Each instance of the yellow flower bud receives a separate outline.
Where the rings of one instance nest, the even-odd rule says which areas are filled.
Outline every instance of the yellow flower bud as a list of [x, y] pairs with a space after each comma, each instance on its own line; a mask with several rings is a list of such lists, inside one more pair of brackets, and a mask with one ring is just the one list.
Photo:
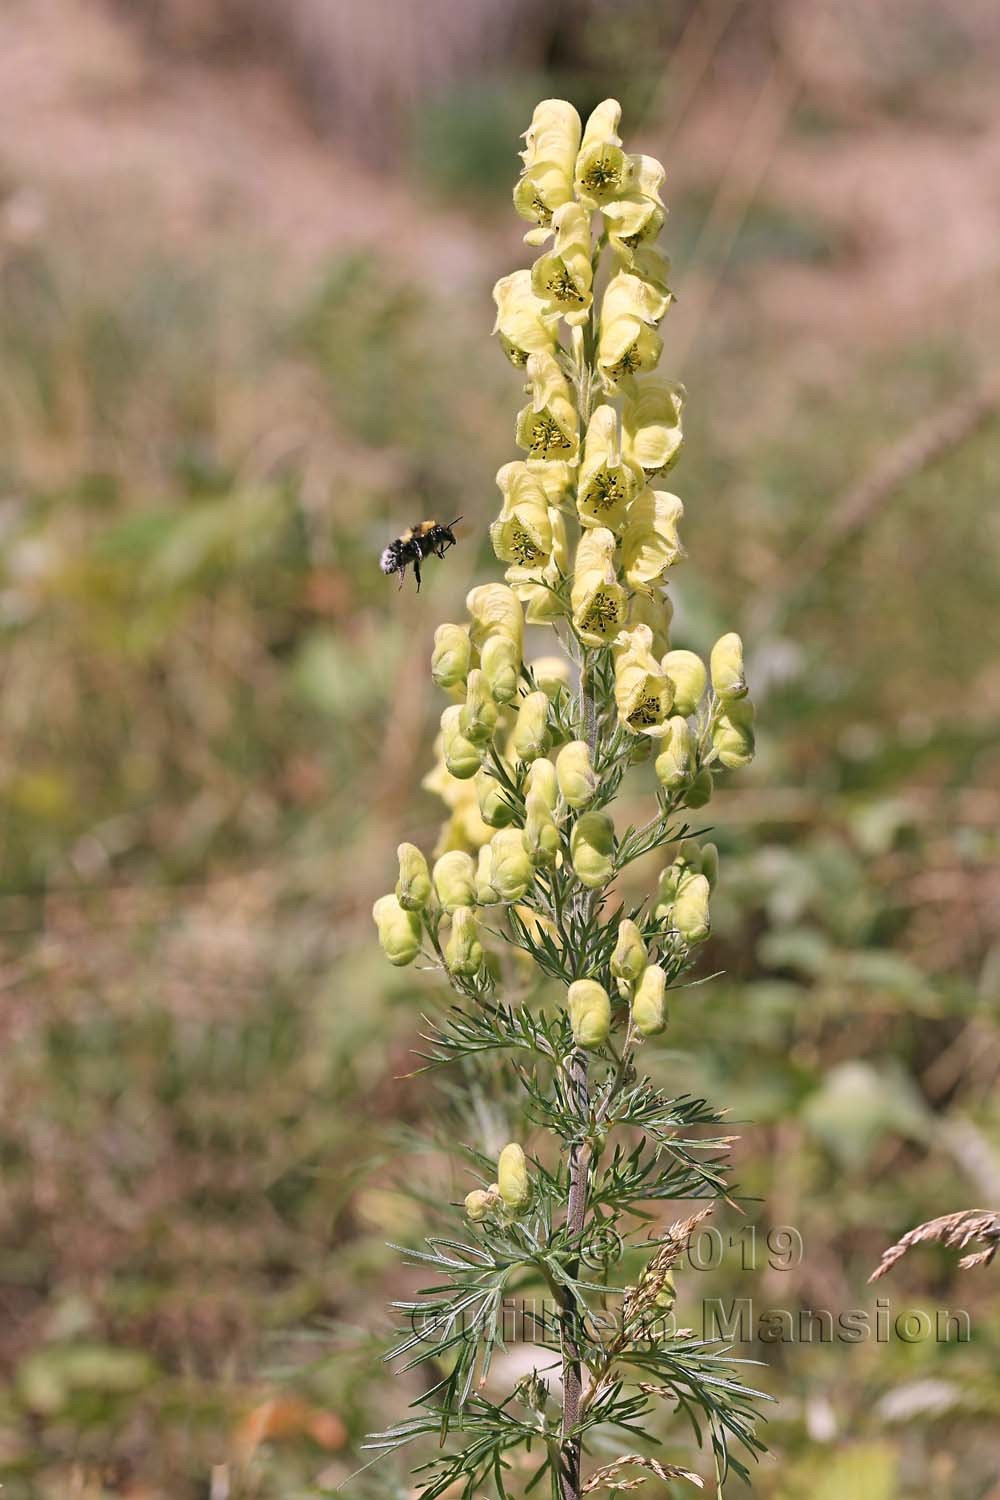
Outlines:
[[496, 703], [502, 705], [510, 702], [516, 697], [521, 667], [521, 653], [517, 642], [505, 633], [497, 632], [487, 638], [480, 649], [481, 668], [488, 691]]
[[532, 396], [531, 402], [520, 411], [516, 424], [515, 439], [519, 447], [528, 451], [533, 461], [560, 460], [570, 462], [575, 460], [579, 444], [578, 415], [571, 387], [553, 354], [546, 350], [531, 354], [526, 364]]
[[710, 892], [709, 881], [703, 873], [689, 873], [682, 878], [673, 904], [672, 923], [688, 944], [700, 943], [708, 937], [710, 930], [709, 902]]
[[468, 673], [465, 704], [460, 708], [459, 729], [463, 736], [473, 744], [484, 745], [490, 740], [497, 725], [498, 708], [490, 693], [482, 669], [473, 669]]
[[666, 1021], [665, 997], [667, 976], [662, 968], [657, 965], [649, 965], [643, 971], [632, 1002], [632, 1021], [640, 1035], [648, 1037], [659, 1034], [665, 1029]]
[[624, 621], [625, 607], [625, 593], [618, 581], [614, 562], [615, 540], [613, 533], [605, 527], [596, 527], [584, 531], [578, 543], [571, 589], [571, 603], [573, 623], [580, 638], [586, 644], [600, 646], [615, 638]]
[[660, 737], [667, 733], [667, 719], [673, 703], [673, 685], [651, 652], [652, 632], [649, 626], [641, 624], [619, 633], [615, 643], [615, 696], [620, 724], [634, 732]]
[[464, 1202], [466, 1215], [470, 1221], [475, 1223], [482, 1222], [499, 1204], [499, 1194], [494, 1195], [490, 1190], [476, 1189], [466, 1195]]
[[[559, 831], [554, 820], [551, 806], [540, 794], [528, 793], [526, 800], [526, 820], [524, 830], [524, 844], [530, 860], [536, 868], [551, 868], [555, 865], [560, 846]], [[535, 762], [539, 764], [550, 762]]]
[[682, 409], [685, 392], [683, 386], [663, 380], [648, 380], [626, 394], [623, 415], [623, 448], [629, 461], [651, 474], [668, 470], [677, 458], [682, 442]]
[[377, 929], [380, 946], [391, 964], [401, 967], [410, 964], [420, 952], [421, 940], [421, 923], [418, 913], [403, 909], [395, 895], [386, 894], [374, 902], [372, 910]]
[[639, 928], [632, 919], [623, 919], [619, 925], [616, 945], [610, 961], [611, 974], [617, 981], [619, 993], [625, 997], [630, 996], [647, 963], [647, 952]]
[[538, 796], [550, 810], [555, 810], [559, 792], [556, 769], [553, 763], [544, 757], [533, 761], [528, 770], [524, 786], [525, 796]]
[[580, 815], [573, 827], [570, 840], [571, 857], [574, 870], [583, 885], [591, 889], [600, 889], [611, 879], [614, 872], [614, 828], [611, 818], [602, 812], [587, 812]]
[[718, 882], [719, 868], [719, 856], [717, 846], [713, 843], [706, 843], [701, 850], [701, 871], [707, 878], [710, 888], [714, 889]]
[[604, 1045], [610, 1033], [611, 1013], [610, 999], [605, 989], [596, 981], [584, 979], [575, 981], [568, 988], [567, 1001], [574, 1042], [577, 1047], [591, 1051]]
[[546, 693], [553, 702], [570, 683], [570, 666], [564, 657], [544, 656], [534, 659], [529, 665], [533, 678], [538, 688]]
[[551, 252], [541, 255], [532, 268], [531, 277], [532, 289], [545, 305], [547, 313], [560, 313], [569, 325], [582, 324], [587, 320], [592, 300], [592, 251], [589, 214], [576, 202], [566, 202], [555, 211], [551, 222], [556, 235]]
[[686, 718], [696, 712], [707, 686], [707, 671], [700, 657], [688, 650], [672, 650], [664, 656], [662, 665], [674, 685], [674, 712]]
[[497, 1175], [499, 1192], [507, 1209], [514, 1213], [523, 1212], [529, 1205], [531, 1198], [531, 1192], [525, 1155], [520, 1145], [516, 1143], [508, 1143], [501, 1152], [498, 1161]]
[[711, 652], [710, 663], [712, 686], [718, 697], [724, 701], [740, 699], [747, 695], [747, 685], [744, 673], [742, 640], [739, 635], [734, 632], [725, 635], [717, 641]]
[[720, 762], [726, 769], [738, 769], [752, 762], [755, 750], [754, 720], [755, 712], [752, 703], [747, 699], [740, 700], [732, 699], [726, 705], [726, 711], [718, 720], [713, 729], [712, 740]]
[[482, 745], [475, 744], [462, 733], [461, 721], [464, 710], [464, 705], [454, 704], [445, 709], [441, 718], [442, 753], [445, 766], [451, 777], [464, 781], [474, 776], [480, 767], [485, 753]]
[[573, 809], [582, 809], [593, 799], [598, 787], [598, 780], [593, 768], [590, 749], [586, 741], [572, 741], [561, 748], [556, 757], [555, 766], [559, 790], [565, 802]]
[[[647, 624], [652, 632], [651, 652], [660, 659], [670, 648], [670, 627], [673, 616], [673, 606], [668, 596], [659, 588], [648, 593], [640, 592], [633, 595], [628, 608], [628, 622], [630, 629], [639, 624]], [[675, 683], [675, 710], [676, 706], [676, 687]]]
[[396, 898], [405, 911], [417, 912], [426, 907], [431, 893], [431, 881], [426, 859], [421, 850], [411, 843], [403, 842], [398, 847], [399, 877], [395, 890]]
[[493, 851], [491, 842], [479, 847], [475, 881], [475, 896], [477, 905], [486, 906], [498, 904], [502, 899], [493, 882]]
[[446, 690], [464, 684], [472, 661], [472, 647], [467, 628], [451, 623], [444, 623], [436, 628], [431, 663], [431, 676], [438, 686]]
[[686, 719], [675, 715], [668, 723], [668, 736], [664, 738], [663, 747], [655, 762], [655, 772], [660, 783], [668, 790], [676, 790], [684, 786], [694, 773], [694, 738]]
[[646, 488], [635, 500], [629, 510], [622, 546], [626, 580], [633, 589], [644, 589], [660, 581], [666, 573], [684, 554], [677, 532], [677, 526], [683, 514], [683, 505], [679, 498], [669, 493]]
[[492, 858], [491, 883], [505, 902], [521, 900], [533, 881], [534, 869], [526, 849], [522, 830], [515, 828], [500, 830], [491, 840]]
[[448, 913], [462, 906], [472, 906], [475, 902], [475, 880], [476, 868], [471, 855], [463, 851], [453, 850], [441, 855], [434, 864], [432, 875], [434, 889], [441, 908]]
[[604, 526], [618, 533], [624, 524], [627, 506], [634, 499], [642, 484], [641, 471], [622, 459], [618, 429], [618, 415], [610, 405], [601, 405], [592, 413], [587, 429], [577, 495], [577, 507], [581, 525], [587, 527]]
[[511, 748], [516, 759], [522, 762], [529, 762], [545, 755], [550, 739], [547, 724], [549, 705], [548, 695], [541, 691], [535, 691], [525, 696], [521, 701], [511, 743]]
[[514, 190], [514, 205], [518, 214], [539, 227], [525, 234], [527, 243], [540, 244], [546, 237], [555, 212], [573, 197], [573, 173], [581, 137], [581, 123], [576, 110], [566, 100], [542, 100], [535, 108], [531, 124], [525, 134], [525, 149], [521, 154], [524, 165], [523, 173]]
[[459, 977], [472, 978], [478, 973], [484, 963], [484, 952], [479, 936], [478, 922], [473, 910], [466, 905], [455, 909], [452, 914], [450, 936], [444, 950], [445, 962], [449, 972]]
[[490, 828], [495, 829], [506, 827], [514, 820], [515, 811], [506, 793], [498, 780], [486, 768], [481, 768], [474, 779], [474, 784], [480, 816]]
[[684, 805], [687, 809], [695, 810], [705, 806], [711, 798], [714, 788], [712, 773], [709, 769], [705, 768], [699, 772], [685, 792]]
[[466, 597], [466, 606], [471, 617], [471, 638], [474, 646], [481, 647], [487, 637], [495, 633], [506, 634], [515, 642], [520, 653], [523, 642], [523, 613], [517, 597], [511, 588], [499, 583], [488, 583], [473, 588]]

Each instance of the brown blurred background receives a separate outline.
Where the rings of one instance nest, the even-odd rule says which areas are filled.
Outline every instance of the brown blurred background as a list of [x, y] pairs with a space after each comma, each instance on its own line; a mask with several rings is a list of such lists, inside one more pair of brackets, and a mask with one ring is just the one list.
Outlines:
[[[6, 1496], [185, 1500], [326, 1495], [358, 1466], [363, 1432], [402, 1414], [413, 1389], [380, 1367], [386, 1300], [403, 1283], [386, 1239], [416, 1241], [428, 1221], [419, 1184], [441, 1196], [440, 1162], [425, 1174], [410, 1132], [446, 1121], [447, 1095], [402, 1077], [431, 986], [373, 953], [369, 904], [390, 882], [399, 838], [432, 843], [439, 810], [419, 785], [439, 707], [424, 670], [431, 631], [495, 565], [484, 543], [497, 465], [511, 456], [518, 381], [489, 337], [493, 279], [529, 258], [509, 203], [518, 141], [538, 97], [621, 98], [629, 142], [665, 160], [676, 305], [665, 328], [664, 370], [688, 385], [687, 447], [676, 475], [690, 560], [678, 574], [676, 644], [702, 648], [726, 628], [747, 636], [762, 730], [759, 760], [711, 804], [725, 875], [704, 973], [726, 972], [677, 1008], [659, 1076], [731, 1107], [750, 1222], [799, 1228], [805, 1255], [789, 1272], [743, 1271], [736, 1251], [680, 1295], [751, 1296], [762, 1306], [874, 1308], [865, 1280], [886, 1242], [918, 1220], [966, 1206], [1000, 1207], [998, 743], [1000, 100], [1000, 14], [993, 0], [453, 0], [6, 0], [0, 16], [0, 615], [4, 738], [0, 758], [0, 1472]], [[957, 1273], [953, 1254], [914, 1253], [877, 1290], [897, 1308], [967, 1308], [972, 1343], [749, 1347], [777, 1406], [757, 1491], [780, 1500], [979, 1500], [1000, 1495], [1000, 1297], [994, 1269]], [[462, 513], [463, 542], [417, 596], [378, 574], [379, 548], [417, 515]], [[405, 1475], [384, 1465], [353, 1482], [346, 1494], [406, 1494]]]

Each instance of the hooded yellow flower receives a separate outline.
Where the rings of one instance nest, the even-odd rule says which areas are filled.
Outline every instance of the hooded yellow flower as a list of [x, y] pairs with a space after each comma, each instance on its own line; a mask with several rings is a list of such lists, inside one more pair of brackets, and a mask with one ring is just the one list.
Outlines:
[[678, 497], [670, 493], [647, 488], [635, 500], [629, 510], [623, 541], [623, 558], [626, 579], [630, 587], [639, 590], [648, 588], [661, 580], [670, 567], [685, 555], [677, 534], [678, 523], [683, 514], [683, 505]]
[[547, 461], [552, 460], [575, 461], [579, 444], [577, 409], [570, 385], [553, 354], [546, 350], [531, 355], [527, 362], [527, 374], [531, 385], [532, 401], [519, 412], [516, 428], [516, 443], [528, 452], [533, 460]]
[[628, 188], [629, 162], [617, 131], [621, 115], [621, 107], [617, 100], [607, 99], [597, 106], [588, 119], [575, 163], [574, 184], [577, 195], [586, 206], [592, 209], [600, 208]]
[[731, 632], [720, 638], [711, 649], [710, 664], [712, 686], [718, 697], [724, 701], [738, 700], [746, 696], [748, 689], [744, 669], [742, 639], [737, 633]]
[[483, 677], [492, 696], [498, 704], [508, 704], [516, 697], [521, 668], [521, 652], [518, 643], [505, 633], [496, 632], [485, 639], [480, 652], [480, 663]]
[[656, 367], [662, 350], [662, 341], [654, 326], [666, 310], [670, 295], [668, 289], [621, 270], [614, 276], [606, 289], [602, 306], [596, 361], [606, 390], [616, 392], [620, 381]]
[[431, 676], [435, 683], [445, 691], [464, 685], [472, 661], [472, 649], [468, 628], [452, 623], [443, 623], [435, 629], [431, 666]]
[[475, 743], [464, 734], [461, 723], [465, 705], [453, 704], [444, 710], [441, 717], [441, 746], [444, 765], [452, 778], [465, 780], [474, 776], [482, 763], [485, 752], [482, 743]]
[[568, 988], [567, 1003], [575, 1046], [587, 1050], [592, 1050], [603, 1046], [608, 1039], [611, 1021], [611, 1005], [607, 991], [596, 981], [585, 979], [574, 981]]
[[577, 496], [577, 508], [581, 524], [585, 527], [605, 526], [617, 533], [624, 524], [627, 507], [642, 486], [642, 471], [622, 457], [619, 435], [618, 415], [610, 405], [601, 405], [593, 412], [587, 428]]
[[664, 224], [665, 212], [657, 200], [634, 189], [618, 199], [603, 205], [602, 212], [612, 250], [618, 260], [628, 269], [633, 269], [637, 250], [645, 244], [654, 242]]
[[551, 761], [545, 758], [540, 758], [533, 761], [528, 770], [524, 785], [525, 796], [539, 796], [550, 810], [554, 810], [557, 804], [559, 791], [556, 767]]
[[572, 741], [563, 746], [557, 754], [555, 765], [558, 788], [564, 800], [571, 808], [580, 809], [586, 806], [596, 794], [598, 782], [592, 763], [590, 748], [586, 741]]
[[548, 724], [549, 698], [543, 691], [539, 690], [528, 694], [520, 700], [517, 717], [509, 747], [517, 761], [527, 763], [545, 755], [549, 747], [550, 739]]
[[498, 519], [490, 525], [490, 534], [496, 555], [503, 561], [527, 568], [540, 568], [545, 566], [551, 554], [553, 541], [548, 498], [539, 480], [523, 462], [513, 462], [503, 466], [498, 473], [497, 482], [505, 499]]
[[666, 972], [657, 965], [648, 965], [642, 973], [632, 1003], [632, 1017], [636, 1030], [643, 1036], [653, 1036], [659, 1034], [665, 1029], [666, 1021], [665, 997], [667, 984]]
[[492, 859], [490, 882], [504, 902], [518, 901], [525, 895], [534, 877], [534, 869], [526, 848], [522, 830], [515, 828], [507, 828], [496, 833], [491, 841]]
[[521, 155], [525, 167], [513, 193], [514, 205], [518, 215], [538, 226], [524, 235], [527, 243], [540, 244], [548, 236], [555, 212], [573, 197], [573, 174], [581, 138], [581, 122], [575, 108], [565, 100], [549, 99], [540, 102], [535, 108], [531, 124], [524, 134], [525, 148]]
[[449, 972], [459, 977], [473, 978], [480, 970], [484, 962], [485, 955], [479, 936], [479, 927], [475, 913], [469, 906], [461, 906], [452, 911], [450, 936], [444, 950], [444, 959]]
[[647, 951], [637, 924], [633, 920], [625, 918], [619, 924], [617, 941], [610, 963], [611, 974], [616, 980], [619, 993], [627, 998], [631, 995], [647, 963]]
[[626, 394], [623, 413], [623, 449], [629, 460], [649, 474], [668, 470], [677, 458], [682, 442], [682, 410], [685, 391], [680, 384], [656, 379], [636, 383]]
[[600, 889], [610, 880], [614, 872], [614, 828], [611, 818], [603, 812], [595, 811], [582, 813], [572, 828], [570, 842], [571, 858], [574, 870], [581, 883], [590, 889]]
[[682, 877], [672, 909], [672, 923], [688, 944], [701, 943], [708, 937], [711, 925], [709, 909], [710, 887], [707, 877], [700, 873], [691, 873]]
[[[550, 868], [555, 866], [560, 847], [559, 831], [553, 816], [552, 806], [540, 792], [529, 792], [526, 798], [526, 818], [524, 830], [524, 840], [525, 848], [533, 865], [539, 868]], [[538, 761], [533, 764], [552, 765], [547, 761]]]
[[431, 879], [426, 859], [421, 850], [411, 843], [401, 843], [398, 847], [399, 878], [395, 890], [396, 899], [404, 910], [417, 912], [426, 907], [431, 893]]
[[507, 1209], [515, 1213], [524, 1211], [529, 1205], [531, 1198], [531, 1191], [525, 1155], [520, 1145], [516, 1143], [510, 1143], [504, 1147], [499, 1156], [497, 1170], [498, 1188]]
[[475, 745], [485, 745], [491, 739], [496, 728], [499, 716], [498, 707], [492, 697], [481, 668], [471, 669], [467, 678], [465, 703], [460, 708], [458, 727], [462, 736]]
[[434, 863], [432, 877], [435, 894], [443, 911], [450, 912], [461, 906], [472, 906], [475, 901], [475, 881], [476, 867], [471, 855], [463, 851], [454, 850], [443, 854]]
[[615, 642], [615, 697], [620, 723], [632, 732], [658, 737], [669, 733], [667, 719], [673, 703], [673, 686], [651, 651], [652, 632], [649, 626], [641, 624], [619, 633]]
[[509, 587], [499, 583], [488, 583], [473, 588], [466, 597], [466, 607], [471, 617], [471, 638], [474, 645], [480, 647], [487, 637], [496, 632], [504, 633], [517, 643], [520, 652], [523, 644], [523, 613], [517, 597]]
[[395, 895], [381, 896], [373, 905], [373, 917], [376, 924], [380, 946], [391, 964], [401, 967], [412, 963], [420, 951], [421, 937], [421, 921], [418, 913], [403, 909]]
[[724, 714], [718, 719], [712, 733], [712, 742], [721, 764], [729, 769], [742, 768], [751, 762], [755, 752], [754, 707], [749, 699], [727, 701]]
[[678, 790], [687, 784], [694, 772], [694, 739], [686, 719], [678, 715], [669, 720], [664, 745], [656, 759], [655, 770], [658, 780], [668, 790]]
[[632, 596], [628, 610], [628, 624], [630, 628], [638, 624], [648, 625], [652, 633], [651, 651], [659, 658], [670, 649], [670, 628], [673, 616], [673, 606], [667, 594], [658, 588], [648, 593], [637, 593]]
[[563, 315], [569, 325], [585, 323], [592, 301], [592, 247], [589, 215], [575, 202], [566, 202], [554, 215], [555, 242], [551, 251], [539, 257], [532, 269], [532, 287], [536, 295], [545, 303], [547, 312]]
[[704, 663], [696, 653], [687, 650], [679, 649], [667, 653], [663, 659], [663, 666], [674, 685], [674, 708], [676, 713], [686, 718], [696, 712], [707, 686], [707, 673]]
[[539, 624], [557, 618], [565, 613], [565, 607], [557, 591], [567, 572], [569, 559], [565, 520], [561, 511], [553, 506], [548, 509], [548, 519], [551, 530], [551, 554], [543, 566], [522, 566], [514, 563], [506, 569], [505, 577], [518, 598], [524, 601], [526, 623]]
[[515, 810], [499, 781], [484, 767], [479, 770], [473, 779], [480, 815], [483, 821], [493, 830], [510, 825], [514, 821]]
[[493, 298], [498, 309], [493, 332], [497, 334], [508, 359], [517, 367], [525, 366], [531, 353], [554, 350], [558, 337], [558, 318], [533, 291], [530, 269], [522, 268], [498, 280], [493, 289]]
[[571, 592], [571, 604], [573, 624], [580, 639], [586, 644], [600, 646], [615, 638], [624, 621], [625, 611], [625, 592], [618, 580], [614, 561], [615, 535], [605, 527], [595, 527], [584, 531], [578, 543]]

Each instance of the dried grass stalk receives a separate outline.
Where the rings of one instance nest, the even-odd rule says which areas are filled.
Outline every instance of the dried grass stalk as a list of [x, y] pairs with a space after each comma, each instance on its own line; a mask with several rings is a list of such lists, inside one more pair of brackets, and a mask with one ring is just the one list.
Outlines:
[[915, 1227], [905, 1234], [899, 1241], [884, 1252], [880, 1264], [869, 1278], [870, 1284], [884, 1276], [911, 1247], [926, 1242], [940, 1243], [952, 1248], [964, 1249], [973, 1239], [982, 1242], [985, 1248], [965, 1256], [959, 1262], [960, 1269], [968, 1269], [991, 1262], [1000, 1246], [1000, 1212], [988, 1210], [965, 1210], [937, 1218]]
[[646, 1469], [665, 1482], [675, 1479], [685, 1479], [699, 1488], [703, 1488], [703, 1481], [698, 1475], [679, 1466], [663, 1463], [653, 1458], [635, 1454], [624, 1454], [615, 1459], [612, 1463], [594, 1473], [583, 1486], [581, 1493], [586, 1494], [601, 1489], [633, 1490], [645, 1483], [646, 1475], [640, 1475], [625, 1479], [619, 1478], [621, 1471], [628, 1466]]

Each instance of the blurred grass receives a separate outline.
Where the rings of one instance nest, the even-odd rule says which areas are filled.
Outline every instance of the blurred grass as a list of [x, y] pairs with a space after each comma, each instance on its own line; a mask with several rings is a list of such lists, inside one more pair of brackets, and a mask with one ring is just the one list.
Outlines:
[[[397, 839], [432, 837], [436, 808], [418, 786], [438, 710], [423, 674], [430, 634], [484, 564], [495, 467], [508, 456], [518, 381], [487, 341], [492, 264], [444, 305], [377, 255], [335, 255], [315, 281], [280, 287], [248, 259], [138, 255], [59, 223], [0, 263], [0, 618], [5, 736], [0, 765], [0, 915], [3, 992], [0, 1477], [13, 1498], [207, 1496], [214, 1465], [235, 1498], [326, 1494], [358, 1464], [357, 1442], [407, 1397], [377, 1366], [383, 1301], [400, 1276], [385, 1239], [416, 1239], [423, 1219], [401, 1188], [443, 1195], [440, 1160], [409, 1153], [408, 1126], [447, 1127], [447, 1097], [407, 1080], [423, 981], [384, 970], [369, 940], [367, 908], [389, 879]], [[873, 1308], [864, 1280], [887, 1242], [923, 1217], [989, 1199], [997, 1184], [999, 687], [993, 641], [999, 537], [987, 507], [1000, 471], [997, 422], [904, 489], [814, 577], [795, 578], [791, 561], [884, 446], [980, 375], [971, 335], [790, 351], [754, 307], [754, 280], [796, 265], [843, 268], [857, 251], [845, 235], [778, 198], [758, 202], [724, 266], [711, 340], [689, 367], [688, 443], [675, 482], [688, 507], [674, 640], [702, 649], [723, 629], [745, 627], [761, 700], [760, 759], [711, 807], [725, 872], [706, 972], [725, 975], [679, 998], [658, 1072], [679, 1090], [704, 1090], [742, 1123], [737, 1169], [751, 1223], [796, 1225], [806, 1245], [801, 1267], [745, 1274], [733, 1249], [712, 1276], [681, 1283], [682, 1308], [709, 1294], [772, 1305]], [[894, 1304], [969, 1308], [972, 1345], [760, 1346], [762, 1380], [781, 1397], [758, 1490], [778, 1500], [849, 1493], [869, 1500], [974, 1500], [996, 1479], [998, 1295], [989, 1271], [959, 1276], [950, 1257], [912, 1255], [887, 1286]], [[489, 89], [429, 109], [416, 150], [435, 164], [434, 190], [459, 196], [510, 121], [509, 98]], [[384, 540], [420, 514], [466, 514], [462, 545], [419, 596], [389, 590], [375, 563]], [[678, 287], [710, 203], [694, 189], [675, 205]]]

